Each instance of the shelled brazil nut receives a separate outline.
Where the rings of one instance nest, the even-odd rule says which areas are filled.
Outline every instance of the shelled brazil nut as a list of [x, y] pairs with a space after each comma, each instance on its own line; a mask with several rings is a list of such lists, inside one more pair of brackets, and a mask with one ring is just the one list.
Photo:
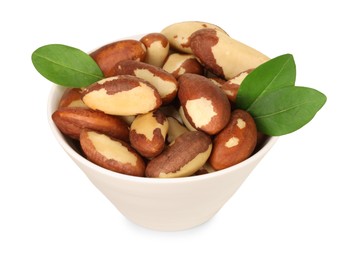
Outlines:
[[[251, 156], [257, 143], [257, 130], [254, 121], [249, 113], [240, 109], [234, 110], [232, 103], [236, 98], [239, 85], [252, 69], [268, 59], [265, 55], [230, 38], [222, 28], [212, 24], [192, 21], [179, 23], [168, 26], [159, 33], [149, 33], [137, 40], [131, 39], [114, 42], [103, 46], [91, 54], [103, 72], [105, 78], [91, 84], [85, 88], [68, 90], [63, 96], [58, 109], [52, 116], [55, 123], [62, 132], [72, 138], [79, 139], [84, 155], [87, 159], [100, 166], [119, 173], [142, 177], [167, 178], [206, 174], [237, 164]], [[241, 52], [239, 58], [231, 57], [224, 58], [220, 53], [224, 50], [235, 56], [235, 52]]]

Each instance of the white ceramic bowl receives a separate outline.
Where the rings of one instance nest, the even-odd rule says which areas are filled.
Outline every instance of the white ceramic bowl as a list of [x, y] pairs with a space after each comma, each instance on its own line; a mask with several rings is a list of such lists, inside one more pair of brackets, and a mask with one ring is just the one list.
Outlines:
[[174, 231], [187, 229], [204, 223], [217, 213], [220, 209], [236, 191], [262, 158], [270, 149], [278, 138], [273, 137], [269, 138], [258, 152], [246, 160], [236, 165], [223, 170], [203, 175], [170, 179], [147, 178], [130, 176], [110, 171], [99, 166], [89, 161], [77, 152], [72, 142], [62, 135], [52, 120], [51, 115], [57, 109], [59, 101], [66, 88], [58, 86], [54, 86], [50, 93], [48, 103], [48, 120], [55, 137], [65, 151], [71, 158], [82, 170], [96, 187], [101, 191], [126, 218], [139, 225], [151, 229], [165, 231]]

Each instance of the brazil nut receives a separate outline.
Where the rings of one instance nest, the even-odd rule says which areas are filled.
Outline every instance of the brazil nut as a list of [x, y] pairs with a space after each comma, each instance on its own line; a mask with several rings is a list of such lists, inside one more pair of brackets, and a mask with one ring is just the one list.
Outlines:
[[165, 141], [169, 126], [169, 124], [164, 114], [161, 111], [157, 110], [156, 111], [147, 113], [146, 114], [138, 115], [131, 124], [129, 137], [132, 147], [145, 157], [149, 158], [154, 157], [161, 153], [165, 145]]
[[212, 135], [217, 133], [223, 129], [229, 121], [230, 115], [230, 103], [226, 96], [219, 87], [218, 87], [207, 78], [200, 75], [186, 73], [179, 77], [179, 90], [178, 95], [185, 117], [192, 126], [194, 128], [205, 132]]
[[100, 111], [95, 111], [90, 109], [79, 107], [62, 107], [57, 110], [52, 114], [52, 118], [54, 122], [61, 132], [69, 136], [74, 139], [79, 139], [80, 134], [83, 129], [88, 129], [95, 130], [121, 140], [128, 141], [129, 139], [129, 131], [127, 123], [123, 119], [119, 117], [108, 115]]
[[200, 29], [192, 34], [190, 38], [190, 45], [192, 52], [204, 66], [215, 74], [228, 80], [234, 77], [243, 71], [253, 68], [255, 68], [261, 64], [269, 60], [269, 58], [260, 52], [234, 39], [222, 32], [212, 29]]
[[141, 62], [129, 60], [128, 60], [117, 63], [115, 73], [117, 75], [132, 75], [138, 77], [147, 81], [156, 88], [162, 100], [163, 104], [170, 103], [176, 96], [178, 88], [177, 82], [175, 78], [171, 74], [160, 68], [153, 65]]
[[193, 131], [189, 132], [186, 132], [178, 137], [159, 155], [151, 160], [147, 165], [145, 173], [146, 177], [165, 178], [184, 177], [192, 175], [202, 167], [208, 159], [212, 148], [212, 143], [210, 137], [204, 133], [199, 131]]
[[145, 163], [138, 153], [125, 142], [118, 139], [115, 139], [102, 133], [86, 129], [84, 129], [80, 135], [80, 143], [83, 151], [89, 160], [102, 167], [119, 173], [135, 176], [143, 177], [145, 170]]
[[210, 165], [216, 170], [223, 169], [239, 163], [246, 159], [251, 155], [254, 150], [257, 143], [257, 130], [256, 125], [252, 117], [249, 113], [245, 111], [240, 109], [235, 109], [232, 113], [230, 121], [226, 127], [216, 136], [213, 142], [213, 150], [209, 159]]
[[200, 29], [207, 28], [212, 28], [221, 31], [225, 33], [220, 27], [213, 24], [204, 22], [196, 21], [186, 21], [172, 24], [164, 28], [161, 32], [163, 34], [167, 37], [169, 41], [171, 46], [177, 50], [186, 53], [192, 53], [190, 46], [190, 38], [192, 34], [196, 31]]
[[187, 73], [199, 74], [203, 74], [204, 70], [203, 66], [201, 65], [193, 55], [189, 54], [186, 54], [174, 53], [169, 55], [166, 61], [163, 66], [163, 69], [170, 73], [176, 78], [177, 78], [181, 75]]
[[114, 76], [114, 67], [117, 62], [124, 60], [133, 60], [144, 61], [146, 53], [146, 49], [143, 43], [136, 40], [129, 39], [127, 40], [123, 40], [114, 42], [106, 45], [91, 53], [91, 56], [96, 62], [102, 71], [105, 77], [109, 77]]
[[144, 62], [161, 68], [168, 55], [169, 51], [169, 42], [167, 38], [163, 34], [159, 33], [149, 33], [141, 38], [140, 41], [145, 45], [146, 49], [146, 56]]
[[[82, 99], [85, 104], [92, 109], [102, 111], [107, 114], [122, 116], [128, 116], [147, 113], [156, 109], [162, 104], [161, 98], [156, 89], [148, 82], [134, 76], [128, 75], [121, 75], [104, 79], [93, 84], [86, 88], [82, 93]], [[144, 100], [144, 102], [140, 101]]]

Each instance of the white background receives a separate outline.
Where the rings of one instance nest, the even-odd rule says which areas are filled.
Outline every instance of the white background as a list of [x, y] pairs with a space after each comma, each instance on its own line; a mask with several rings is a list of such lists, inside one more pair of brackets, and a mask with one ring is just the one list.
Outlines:
[[[46, 1], [14, 1], [1, 1], [0, 8], [1, 41], [0, 80], [0, 259], [259, 259], [354, 259], [354, 227], [353, 106], [354, 70], [353, 10], [349, 5], [352, 1], [274, 1], [222, 1], [199, 2], [181, 0], [163, 4], [150, 1]], [[51, 43], [62, 43], [89, 51], [105, 43], [130, 35], [159, 31], [167, 25], [184, 20], [197, 20], [210, 22], [219, 25], [235, 38], [273, 57], [286, 53], [293, 53], [297, 66], [297, 84], [318, 89], [327, 95], [328, 100], [325, 106], [308, 125], [296, 132], [282, 137], [237, 192], [211, 221], [192, 230], [170, 233], [150, 231], [132, 224], [122, 216], [90, 182], [56, 142], [49, 128], [46, 113], [47, 97], [52, 84], [37, 73], [31, 63], [31, 53], [40, 46]]]

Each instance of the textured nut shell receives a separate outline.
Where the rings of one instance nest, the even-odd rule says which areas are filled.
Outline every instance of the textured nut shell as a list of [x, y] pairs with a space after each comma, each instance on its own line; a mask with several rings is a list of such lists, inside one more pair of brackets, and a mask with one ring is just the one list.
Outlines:
[[257, 132], [256, 125], [253, 119], [249, 113], [242, 110], [238, 109], [233, 111], [231, 117], [230, 121], [226, 127], [217, 135], [213, 142], [213, 149], [209, 161], [210, 165], [216, 170], [218, 170], [226, 168], [241, 162], [246, 159], [251, 155], [255, 148], [257, 141]]
[[210, 154], [212, 147], [212, 145], [210, 137], [204, 133], [199, 131], [195, 131], [191, 132], [187, 132], [176, 138], [174, 142], [167, 147], [160, 155], [152, 159], [147, 165], [145, 175], [148, 177], [157, 177], [164, 178], [181, 177], [190, 176], [201, 168], [207, 160]]
[[124, 60], [134, 60], [143, 61], [145, 57], [146, 53], [146, 49], [143, 43], [139, 41], [135, 40], [122, 40], [120, 41], [114, 42], [106, 45], [93, 52], [91, 56], [96, 62], [101, 69], [105, 77], [109, 77], [114, 76], [114, 67], [117, 62]]
[[169, 51], [169, 42], [167, 38], [163, 34], [159, 33], [150, 33], [141, 38], [140, 41], [145, 45], [146, 49], [146, 56], [144, 62], [161, 68], [168, 55]]
[[132, 75], [140, 78], [145, 80], [155, 87], [161, 97], [163, 104], [169, 103], [176, 97], [178, 88], [177, 82], [175, 78], [171, 74], [160, 68], [153, 65], [142, 62], [135, 61], [129, 60], [118, 62], [115, 68], [115, 75]]
[[172, 24], [164, 28], [161, 33], [165, 35], [168, 39], [170, 43], [171, 47], [172, 47], [182, 52], [187, 53], [192, 53], [190, 46], [190, 36], [196, 31], [203, 28], [212, 28], [221, 31], [225, 33], [221, 28], [213, 24], [197, 21], [187, 21], [183, 22]]
[[78, 88], [70, 88], [72, 89], [67, 89], [64, 93], [59, 103], [58, 108], [67, 107], [79, 107], [88, 108], [83, 102], [81, 99], [81, 95], [82, 89]]
[[178, 95], [185, 117], [193, 127], [212, 135], [217, 133], [225, 127], [229, 120], [230, 116], [230, 103], [223, 91], [209, 80], [209, 79], [199, 75], [187, 73], [179, 77], [179, 90]]
[[136, 149], [139, 153], [145, 157], [149, 158], [154, 157], [161, 153], [164, 148], [165, 144], [165, 140], [167, 133], [169, 125], [165, 115], [160, 111], [149, 112], [149, 113], [137, 116], [132, 123], [129, 136], [132, 147]]
[[67, 107], [60, 108], [52, 114], [52, 118], [54, 122], [61, 132], [70, 137], [75, 139], [79, 139], [80, 134], [83, 129], [90, 129], [94, 130], [99, 131], [108, 135], [125, 141], [129, 141], [129, 130], [128, 126], [122, 119], [118, 117], [105, 114], [102, 112], [84, 108]]
[[145, 163], [143, 159], [126, 143], [120, 140], [112, 138], [106, 135], [94, 131], [86, 130], [82, 130], [80, 137], [80, 141], [81, 147], [83, 151], [89, 160], [104, 168], [120, 173], [134, 176], [138, 176], [143, 177], [145, 169]]
[[195, 55], [187, 54], [174, 53], [169, 55], [166, 61], [163, 66], [163, 69], [170, 73], [176, 78], [183, 74], [188, 73], [198, 74], [202, 75], [204, 71], [203, 67], [197, 60], [194, 56]]
[[156, 89], [148, 82], [134, 76], [126, 75], [121, 75], [113, 77], [107, 78], [97, 82], [84, 89], [82, 95], [82, 99], [86, 105], [92, 109], [102, 111], [108, 114], [123, 116], [128, 116], [147, 113], [158, 108], [162, 103], [161, 98]]
[[224, 33], [211, 29], [202, 29], [193, 33], [190, 38], [190, 46], [193, 52], [193, 53], [204, 66], [215, 74], [226, 79], [231, 79], [241, 72], [251, 68], [255, 68], [270, 59], [268, 57], [256, 50], [238, 41], [233, 39]]

